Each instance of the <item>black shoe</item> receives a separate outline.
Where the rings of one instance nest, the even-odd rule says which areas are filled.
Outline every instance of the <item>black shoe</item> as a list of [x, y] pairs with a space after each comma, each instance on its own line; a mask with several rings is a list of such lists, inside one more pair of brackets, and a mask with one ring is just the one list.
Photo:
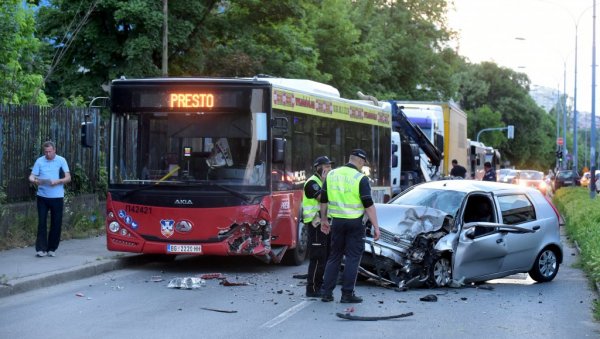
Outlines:
[[332, 302], [334, 299], [333, 295], [329, 294], [325, 294], [321, 296], [321, 301], [326, 302]]
[[317, 292], [309, 292], [307, 291], [306, 293], [306, 297], [313, 298], [317, 298], [321, 297], [321, 294]]
[[353, 294], [350, 294], [346, 295], [342, 295], [340, 302], [343, 303], [360, 303], [364, 300], [362, 298]]

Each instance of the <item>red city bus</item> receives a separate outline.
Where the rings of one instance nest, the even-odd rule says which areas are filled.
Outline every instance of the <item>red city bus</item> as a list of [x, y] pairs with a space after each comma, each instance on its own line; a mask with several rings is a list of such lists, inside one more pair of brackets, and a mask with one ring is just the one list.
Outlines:
[[374, 198], [380, 201], [390, 195], [391, 123], [389, 110], [367, 103], [343, 99], [333, 87], [311, 81], [275, 78], [176, 78], [122, 79], [112, 81], [110, 93], [110, 122], [108, 146], [107, 247], [113, 251], [175, 255], [180, 254], [209, 255], [252, 255], [266, 262], [279, 263], [282, 259], [291, 264], [301, 264], [305, 259], [307, 247], [307, 231], [301, 219], [302, 186], [313, 173], [312, 162], [317, 156], [327, 155], [339, 165], [344, 164], [350, 151], [356, 147], [369, 151], [371, 166], [367, 170], [372, 182]]

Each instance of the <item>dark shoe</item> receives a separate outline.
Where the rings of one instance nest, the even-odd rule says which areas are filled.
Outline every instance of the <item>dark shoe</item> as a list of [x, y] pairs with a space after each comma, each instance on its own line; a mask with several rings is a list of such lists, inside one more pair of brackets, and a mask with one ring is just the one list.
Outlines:
[[313, 298], [317, 298], [321, 297], [321, 294], [317, 292], [306, 292], [306, 297]]
[[342, 295], [340, 302], [343, 303], [360, 303], [364, 300], [362, 298], [353, 294], [350, 294], [346, 295]]
[[334, 299], [333, 295], [329, 294], [325, 294], [321, 296], [321, 301], [326, 302], [332, 302]]

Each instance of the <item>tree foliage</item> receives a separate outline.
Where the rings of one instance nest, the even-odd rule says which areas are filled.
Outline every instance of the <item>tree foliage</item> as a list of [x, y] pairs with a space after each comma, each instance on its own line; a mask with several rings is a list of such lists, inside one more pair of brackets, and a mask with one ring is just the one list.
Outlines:
[[34, 35], [35, 22], [32, 7], [19, 0], [3, 0], [0, 4], [0, 43], [1, 47], [0, 52], [0, 103], [8, 104], [34, 103], [43, 105], [47, 104], [47, 98], [41, 88], [43, 84], [41, 71], [37, 66], [40, 60], [38, 52], [40, 42]]
[[466, 65], [464, 71], [459, 75], [460, 81], [461, 106], [469, 112], [469, 135], [473, 137], [477, 130], [490, 127], [503, 127], [512, 124], [515, 128], [515, 138], [510, 140], [504, 138], [491, 140], [483, 137], [483, 142], [490, 141], [490, 145], [500, 149], [504, 159], [518, 168], [535, 168], [544, 170], [551, 167], [554, 157], [553, 143], [554, 139], [553, 127], [554, 121], [542, 108], [537, 105], [529, 95], [529, 79], [525, 74], [515, 72], [509, 69], [500, 67], [494, 63], [486, 62], [480, 64]]
[[[168, 67], [170, 76], [217, 76], [246, 77], [261, 74], [292, 78], [304, 78], [328, 83], [338, 88], [344, 97], [356, 97], [357, 90], [384, 99], [435, 101], [458, 100], [469, 115], [469, 136], [475, 139], [478, 129], [515, 125], [515, 140], [507, 140], [504, 133], [485, 133], [481, 140], [498, 148], [513, 165], [542, 168], [552, 161], [552, 119], [536, 106], [528, 94], [529, 81], [526, 75], [499, 67], [493, 63], [469, 64], [448, 46], [455, 34], [446, 25], [447, 0], [407, 0], [399, 1], [377, 0], [283, 0], [273, 1], [251, 0], [171, 0], [168, 4]], [[37, 18], [38, 33], [45, 45], [46, 92], [58, 101], [73, 102], [82, 98], [106, 95], [100, 86], [120, 76], [133, 77], [161, 76], [163, 0], [50, 0], [49, 5], [40, 7]]]

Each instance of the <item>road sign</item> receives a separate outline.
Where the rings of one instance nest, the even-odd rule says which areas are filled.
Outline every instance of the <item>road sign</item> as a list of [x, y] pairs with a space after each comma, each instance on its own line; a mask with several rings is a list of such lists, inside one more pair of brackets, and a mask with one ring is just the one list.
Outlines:
[[557, 140], [557, 145], [561, 145], [562, 147], [563, 143], [563, 139], [562, 137], [558, 137]]

